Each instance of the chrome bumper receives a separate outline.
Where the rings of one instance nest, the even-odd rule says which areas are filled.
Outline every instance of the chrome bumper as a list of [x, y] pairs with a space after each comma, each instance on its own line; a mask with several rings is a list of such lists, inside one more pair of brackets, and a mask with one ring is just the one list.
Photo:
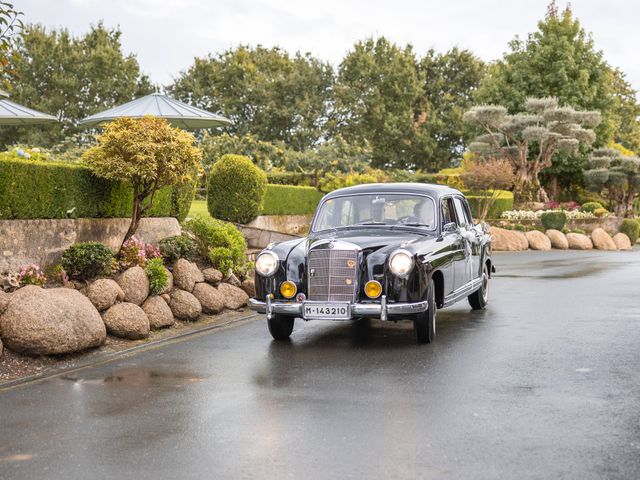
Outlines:
[[[388, 319], [388, 315], [409, 315], [423, 312], [428, 309], [428, 301], [412, 303], [387, 303], [386, 296], [382, 296], [379, 304], [354, 303], [350, 304], [350, 313], [351, 318], [366, 317], [375, 318], [379, 318], [384, 321]], [[268, 320], [275, 314], [282, 314], [296, 317], [303, 318], [303, 311], [304, 303], [294, 302], [288, 303], [280, 301], [273, 301], [268, 295], [264, 302], [253, 298], [249, 299], [249, 308], [260, 313], [266, 313]]]

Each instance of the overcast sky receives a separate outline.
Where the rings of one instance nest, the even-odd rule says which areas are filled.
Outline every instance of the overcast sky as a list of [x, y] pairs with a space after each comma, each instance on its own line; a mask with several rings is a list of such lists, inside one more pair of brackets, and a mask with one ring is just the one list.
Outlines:
[[[365, 1], [331, 0], [14, 0], [16, 7], [25, 13], [25, 20], [53, 27], [63, 26], [78, 34], [85, 32], [92, 25], [103, 19], [107, 26], [120, 27], [125, 51], [135, 53], [143, 70], [156, 83], [166, 84], [191, 65], [194, 57], [222, 51], [241, 43], [280, 46], [292, 52], [297, 50], [308, 52], [337, 64], [355, 41], [370, 36], [383, 35], [399, 43], [411, 42], [419, 54], [431, 48], [441, 51], [457, 46], [470, 49], [485, 60], [497, 59], [507, 48], [507, 43], [516, 35], [523, 37], [536, 28], [536, 22], [544, 16], [549, 0], [369, 0]], [[575, 0], [571, 3], [573, 11], [587, 31], [592, 32], [597, 48], [604, 50], [607, 62], [624, 70], [635, 89], [640, 89], [640, 63], [637, 51], [640, 44], [640, 30], [637, 26], [640, 13], [640, 3], [635, 0]], [[562, 9], [566, 3], [559, 0]]]

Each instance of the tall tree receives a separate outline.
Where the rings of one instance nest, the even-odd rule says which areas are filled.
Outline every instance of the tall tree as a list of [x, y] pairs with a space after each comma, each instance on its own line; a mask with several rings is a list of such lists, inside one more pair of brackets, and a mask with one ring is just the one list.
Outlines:
[[463, 120], [463, 113], [473, 106], [474, 102], [473, 96], [481, 81], [484, 76], [486, 68], [484, 62], [469, 51], [454, 48], [443, 54], [437, 53], [433, 50], [429, 50], [419, 63], [419, 68], [424, 76], [424, 83], [423, 94], [428, 107], [429, 116], [425, 124], [436, 143], [431, 158], [435, 168], [449, 167], [452, 159], [461, 157], [466, 146], [466, 139], [470, 134], [468, 126]]
[[518, 201], [547, 201], [548, 197], [540, 182], [539, 176], [544, 169], [549, 168], [555, 155], [561, 152], [576, 153], [581, 145], [591, 145], [595, 140], [595, 132], [587, 127], [597, 126], [601, 119], [599, 112], [577, 111], [569, 107], [559, 107], [557, 99], [551, 98], [530, 98], [525, 101], [526, 112], [509, 115], [505, 107], [493, 105], [476, 106], [464, 114], [464, 119], [484, 133], [468, 146], [471, 151], [485, 157], [507, 159], [512, 163], [515, 173], [514, 195]]
[[9, 64], [8, 56], [12, 46], [18, 36], [24, 27], [23, 22], [21, 18], [23, 13], [16, 10], [12, 2], [0, 1], [0, 71], [4, 71]]
[[338, 132], [345, 140], [359, 146], [371, 148], [373, 166], [383, 168], [387, 167], [404, 168], [433, 168], [432, 155], [436, 146], [426, 123], [429, 117], [428, 104], [423, 94], [424, 78], [418, 69], [416, 57], [410, 44], [402, 48], [381, 37], [358, 42], [340, 64], [334, 93], [335, 103], [334, 132]]
[[227, 128], [230, 133], [241, 135], [251, 134], [261, 141], [282, 141], [296, 150], [304, 150], [317, 144], [323, 137], [333, 79], [333, 71], [330, 65], [307, 54], [296, 53], [292, 56], [279, 48], [241, 46], [220, 54], [203, 58], [196, 58], [193, 65], [181, 74], [167, 90], [177, 98], [208, 110], [221, 112], [233, 121], [233, 125]]
[[509, 44], [510, 52], [490, 67], [476, 94], [478, 103], [504, 105], [511, 114], [522, 110], [527, 97], [556, 97], [561, 105], [570, 105], [577, 109], [601, 111], [603, 120], [596, 130], [598, 144], [605, 144], [613, 137], [616, 126], [614, 116], [616, 105], [612, 92], [612, 71], [603, 58], [603, 53], [595, 48], [593, 40], [585, 31], [569, 7], [559, 12], [554, 0], [549, 6], [545, 18], [538, 23], [538, 30], [528, 35], [525, 41], [517, 37]]
[[7, 145], [17, 142], [40, 146], [49, 147], [78, 132], [75, 122], [86, 116], [131, 100], [138, 96], [152, 92], [153, 88], [147, 76], [143, 75], [134, 54], [124, 55], [120, 41], [121, 33], [116, 29], [107, 29], [101, 22], [82, 37], [73, 37], [67, 29], [49, 30], [40, 25], [28, 25], [13, 47], [13, 54], [10, 58], [10, 67], [14, 74], [2, 73], [3, 87], [10, 92], [12, 100], [28, 106], [57, 116], [63, 123], [50, 125], [6, 128], [0, 134], [0, 144]]

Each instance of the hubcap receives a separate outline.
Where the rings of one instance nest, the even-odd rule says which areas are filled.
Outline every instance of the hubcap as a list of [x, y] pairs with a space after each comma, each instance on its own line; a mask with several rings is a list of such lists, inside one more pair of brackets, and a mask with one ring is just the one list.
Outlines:
[[486, 303], [488, 299], [489, 282], [489, 278], [485, 268], [483, 271], [482, 286], [482, 293], [483, 299]]

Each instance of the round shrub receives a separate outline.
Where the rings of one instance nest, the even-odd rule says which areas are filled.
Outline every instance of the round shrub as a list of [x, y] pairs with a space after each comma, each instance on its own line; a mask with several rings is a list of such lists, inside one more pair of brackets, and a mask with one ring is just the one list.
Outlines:
[[609, 212], [606, 208], [597, 208], [597, 209], [593, 211], [593, 213], [596, 217], [601, 218], [606, 216], [610, 213]]
[[169, 265], [182, 258], [192, 261], [197, 258], [197, 247], [193, 239], [192, 239], [187, 235], [183, 234], [178, 236], [167, 237], [159, 241], [159, 246], [162, 256]]
[[631, 241], [631, 245], [635, 245], [640, 235], [640, 224], [637, 220], [633, 219], [624, 219], [619, 230], [623, 233], [627, 235]]
[[242, 272], [246, 265], [246, 242], [242, 234], [235, 225], [225, 222], [209, 218], [200, 217], [196, 217], [185, 222], [184, 229], [194, 235], [196, 239], [196, 244], [200, 255], [210, 260], [214, 267], [226, 274], [231, 270], [237, 272]]
[[114, 262], [114, 256], [110, 249], [104, 245], [98, 242], [81, 242], [73, 245], [66, 250], [62, 255], [61, 264], [63, 268], [72, 279], [85, 280], [110, 273]]
[[240, 223], [248, 223], [260, 214], [267, 185], [267, 175], [256, 166], [248, 157], [237, 155], [228, 154], [222, 156], [213, 166], [209, 174], [209, 182], [207, 196], [208, 210], [211, 216], [224, 220]]
[[601, 209], [604, 208], [602, 204], [598, 202], [588, 202], [583, 204], [580, 208], [581, 211], [585, 212], [594, 213], [597, 209]]
[[561, 230], [565, 225], [567, 221], [567, 216], [565, 212], [561, 211], [555, 211], [553, 212], [547, 212], [543, 213], [540, 217], [542, 224], [546, 230], [550, 229]]
[[147, 261], [145, 271], [149, 280], [150, 290], [150, 295], [158, 295], [167, 286], [168, 278], [168, 273], [164, 265], [162, 258], [154, 258]]

